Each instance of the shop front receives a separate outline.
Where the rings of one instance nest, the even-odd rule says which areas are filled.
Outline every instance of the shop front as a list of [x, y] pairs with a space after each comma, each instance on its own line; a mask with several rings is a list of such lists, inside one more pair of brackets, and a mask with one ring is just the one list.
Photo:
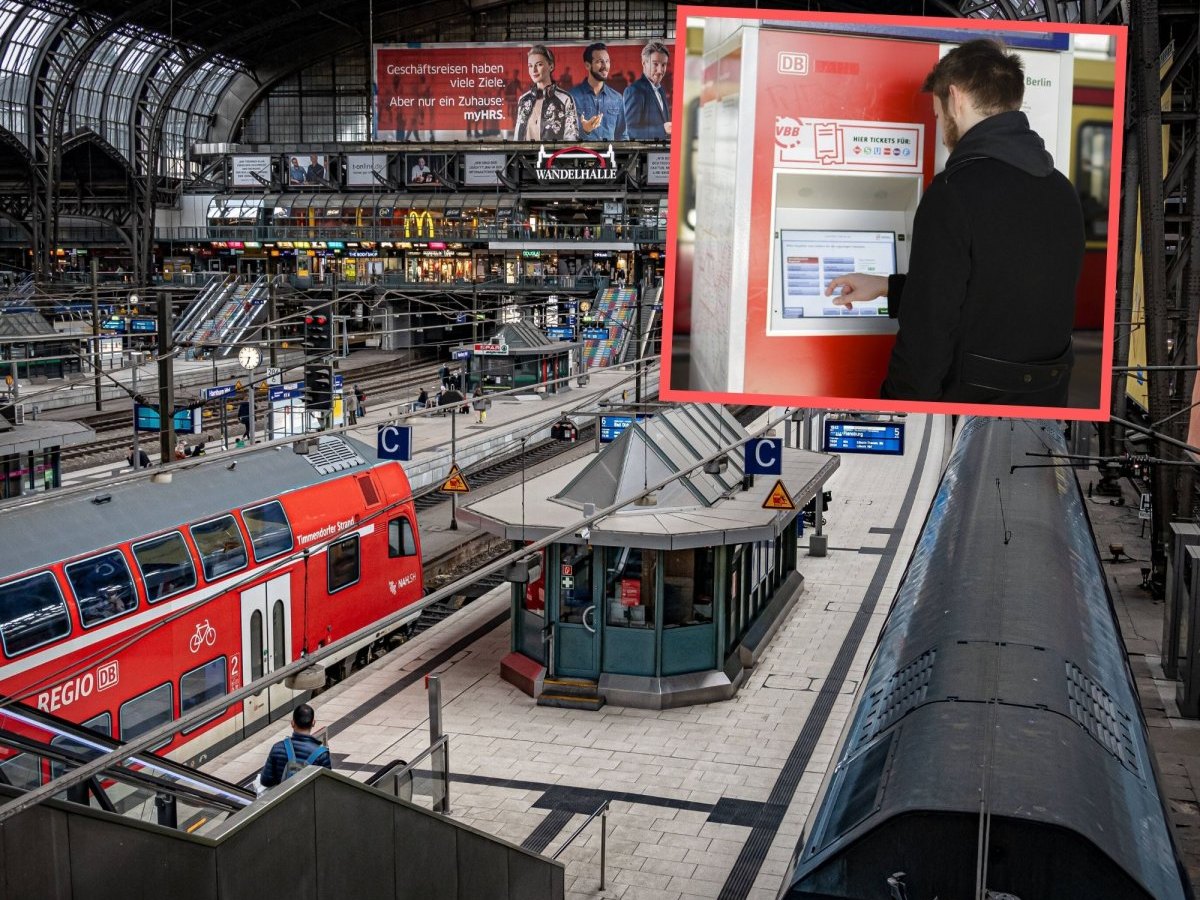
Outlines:
[[551, 341], [541, 330], [525, 322], [509, 322], [486, 341], [461, 345], [452, 350], [451, 357], [465, 362], [469, 390], [473, 392], [477, 387], [488, 393], [506, 391], [518, 388], [532, 389], [551, 394], [563, 390], [573, 371], [572, 356], [577, 356], [582, 346], [580, 342]]

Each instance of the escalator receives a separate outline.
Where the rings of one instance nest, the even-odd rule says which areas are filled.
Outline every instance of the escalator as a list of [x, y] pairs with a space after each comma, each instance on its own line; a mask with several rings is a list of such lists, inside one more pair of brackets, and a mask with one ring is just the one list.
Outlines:
[[[55, 799], [194, 834], [203, 834], [255, 801], [255, 793], [194, 770], [153, 753], [144, 751], [131, 755], [81, 783], [66, 788]], [[67, 774], [79, 766], [117, 750], [122, 743], [106, 735], [108, 714], [92, 721], [94, 729], [71, 723], [52, 714], [19, 704], [0, 707], [0, 801], [4, 802]]]

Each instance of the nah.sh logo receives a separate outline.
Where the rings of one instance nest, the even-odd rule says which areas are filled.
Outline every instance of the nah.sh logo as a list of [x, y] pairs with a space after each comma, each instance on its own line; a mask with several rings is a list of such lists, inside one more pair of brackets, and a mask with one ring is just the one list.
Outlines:
[[809, 74], [809, 56], [805, 53], [786, 51], [780, 51], [778, 58], [778, 73], [783, 74], [803, 76]]

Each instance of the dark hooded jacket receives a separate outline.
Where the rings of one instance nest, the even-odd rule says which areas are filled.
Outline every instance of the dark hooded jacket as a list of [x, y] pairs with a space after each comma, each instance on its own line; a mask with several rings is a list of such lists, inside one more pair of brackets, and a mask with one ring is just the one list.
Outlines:
[[1066, 406], [1076, 289], [1084, 252], [1084, 224], [1079, 199], [1069, 180], [1053, 167], [1053, 160], [1021, 111], [1011, 111], [988, 117], [964, 134], [919, 204], [914, 221], [908, 274], [889, 278], [888, 307], [900, 326], [881, 393], [883, 398], [1025, 405]]

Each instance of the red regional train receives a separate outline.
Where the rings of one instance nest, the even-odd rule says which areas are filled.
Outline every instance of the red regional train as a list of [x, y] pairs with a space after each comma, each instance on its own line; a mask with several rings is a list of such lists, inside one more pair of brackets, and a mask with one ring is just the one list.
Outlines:
[[[60, 496], [0, 513], [0, 693], [122, 740], [131, 739], [413, 603], [423, 595], [419, 533], [409, 483], [400, 463], [371, 464], [374, 451], [357, 442], [326, 436], [305, 456], [280, 447], [240, 456], [233, 465], [216, 461], [143, 479]], [[279, 683], [155, 748], [181, 760], [202, 761], [290, 712], [301, 692]], [[31, 788], [48, 775], [18, 756], [0, 760], [0, 779]], [[385, 636], [383, 628], [336, 661], [325, 661], [329, 674], [346, 672], [355, 655]]]

